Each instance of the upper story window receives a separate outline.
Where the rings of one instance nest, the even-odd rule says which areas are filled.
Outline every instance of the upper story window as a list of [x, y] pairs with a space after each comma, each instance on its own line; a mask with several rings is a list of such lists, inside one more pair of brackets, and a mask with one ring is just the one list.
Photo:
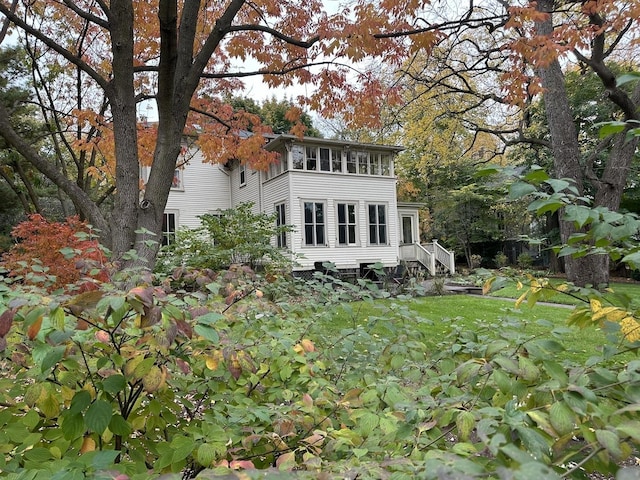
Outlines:
[[320, 172], [346, 173], [353, 174], [387, 176], [391, 176], [391, 154], [379, 153], [372, 153], [362, 150], [341, 149], [328, 147], [293, 145], [291, 151], [292, 169], [297, 170]]

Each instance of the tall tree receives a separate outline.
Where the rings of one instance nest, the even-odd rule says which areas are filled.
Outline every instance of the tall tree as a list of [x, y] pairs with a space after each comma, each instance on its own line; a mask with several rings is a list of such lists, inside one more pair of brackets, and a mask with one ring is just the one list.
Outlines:
[[[308, 98], [309, 105], [326, 113], [357, 104], [363, 108], [362, 118], [374, 118], [382, 91], [374, 76], [365, 70], [355, 70], [352, 63], [378, 55], [392, 62], [406, 52], [407, 45], [399, 39], [381, 38], [372, 42], [374, 32], [406, 30], [412, 27], [406, 12], [416, 2], [384, 2], [375, 9], [372, 3], [362, 2], [331, 16], [325, 12], [321, 0], [305, 2], [262, 0], [255, 1], [229, 0], [222, 2], [159, 0], [148, 2], [128, 0], [85, 0], [65, 2], [38, 0], [24, 3], [4, 1], [0, 1], [0, 14], [37, 53], [33, 60], [46, 62], [39, 70], [47, 75], [61, 71], [74, 80], [72, 85], [84, 98], [71, 114], [76, 125], [75, 147], [92, 153], [95, 147], [111, 162], [103, 163], [104, 168], [113, 164], [114, 192], [113, 208], [107, 212], [75, 181], [70, 180], [61, 167], [42, 157], [14, 127], [9, 110], [0, 106], [0, 134], [33, 165], [61, 188], [73, 201], [84, 217], [102, 232], [102, 240], [119, 260], [132, 248], [136, 252], [134, 264], [152, 266], [157, 250], [148, 233], [160, 234], [162, 217], [185, 132], [197, 128], [200, 146], [209, 161], [223, 161], [241, 152], [241, 161], [252, 161], [259, 166], [271, 161], [268, 153], [260, 150], [263, 142], [259, 125], [253, 125], [254, 137], [242, 139], [233, 134], [254, 122], [255, 118], [238, 115], [221, 101], [222, 95], [239, 91], [239, 77], [262, 74], [268, 84], [314, 83], [315, 90]], [[138, 108], [145, 99], [154, 101], [159, 121], [150, 129], [152, 137], [140, 128]], [[140, 196], [139, 173], [144, 147], [151, 148], [152, 167], [142, 200]], [[427, 32], [419, 36], [424, 44], [437, 41], [437, 36]], [[65, 82], [58, 78], [55, 92], [64, 92]], [[94, 128], [99, 132], [88, 141], [87, 132]], [[336, 60], [345, 59], [347, 65], [340, 65]], [[317, 65], [312, 74], [308, 68]]]
[[[615, 108], [614, 118], [638, 120], [640, 88], [630, 93], [616, 86], [614, 71], [610, 66], [613, 61], [627, 69], [637, 67], [634, 61], [640, 24], [640, 0], [504, 2], [497, 0], [479, 3], [470, 2], [466, 7], [433, 10], [425, 18], [438, 18], [439, 29], [449, 35], [429, 57], [417, 56], [402, 69], [411, 86], [417, 82], [429, 89], [438, 89], [441, 94], [472, 96], [476, 101], [451, 110], [451, 115], [461, 115], [470, 132], [486, 132], [497, 136], [498, 155], [514, 145], [524, 142], [535, 147], [550, 146], [555, 176], [572, 178], [581, 190], [586, 187], [593, 193], [595, 205], [617, 210], [626, 183], [630, 164], [637, 146], [637, 140], [626, 142], [624, 132], [600, 146], [600, 155], [582, 155], [579, 145], [584, 133], [576, 130], [576, 124], [583, 126], [587, 122], [574, 122], [579, 111], [571, 108], [565, 88], [565, 70], [575, 65], [595, 73], [600, 81], [601, 95], [586, 101], [607, 101]], [[608, 283], [607, 258], [593, 255], [582, 259], [566, 258], [567, 272], [570, 280], [580, 285]], [[530, 124], [529, 105], [540, 96], [544, 98], [550, 139], [527, 136], [526, 127]], [[573, 233], [573, 226], [566, 221], [560, 225], [563, 241]], [[421, 32], [435, 27], [433, 22], [412, 30]], [[470, 115], [478, 110], [491, 112], [488, 116]], [[479, 124], [476, 118], [485, 118]]]

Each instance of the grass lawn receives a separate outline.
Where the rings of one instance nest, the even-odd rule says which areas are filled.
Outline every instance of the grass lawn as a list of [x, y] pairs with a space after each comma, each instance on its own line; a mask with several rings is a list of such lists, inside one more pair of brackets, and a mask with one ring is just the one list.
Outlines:
[[[416, 298], [405, 300], [389, 300], [352, 304], [348, 310], [340, 310], [333, 320], [332, 330], [338, 331], [342, 328], [351, 326], [356, 322], [360, 324], [385, 315], [384, 310], [391, 316], [388, 308], [406, 308], [427, 321], [420, 323], [420, 327], [435, 347], [457, 328], [473, 331], [479, 330], [489, 324], [489, 334], [499, 334], [501, 327], [513, 328], [514, 321], [521, 321], [516, 330], [522, 337], [529, 336], [554, 337], [565, 345], [566, 350], [561, 354], [565, 359], [581, 362], [598, 353], [607, 340], [604, 333], [600, 328], [594, 327], [581, 330], [577, 328], [567, 326], [566, 321], [571, 312], [571, 308], [566, 306], [537, 305], [531, 308], [523, 304], [519, 310], [514, 308], [514, 301], [486, 297], [462, 295], [446, 295]], [[382, 335], [387, 334], [384, 321], [378, 321], [375, 331]]]
[[[640, 302], [640, 283], [632, 282], [626, 283], [611, 283], [610, 288], [614, 294], [620, 294], [627, 295], [633, 299], [635, 304]], [[518, 290], [515, 282], [508, 284], [504, 287], [490, 294], [495, 297], [518, 298], [524, 291], [524, 289]], [[559, 293], [547, 300], [548, 302], [572, 305], [577, 305], [585, 302], [581, 300], [562, 293]], [[565, 282], [563, 279], [553, 279], [549, 279], [551, 285], [557, 285]], [[607, 298], [607, 293], [604, 297]]]

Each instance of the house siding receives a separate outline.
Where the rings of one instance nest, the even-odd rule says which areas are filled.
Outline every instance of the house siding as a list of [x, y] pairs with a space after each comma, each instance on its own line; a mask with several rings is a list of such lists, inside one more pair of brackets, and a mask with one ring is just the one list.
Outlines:
[[[291, 251], [301, 257], [297, 260], [302, 269], [312, 269], [316, 262], [332, 261], [338, 269], [357, 268], [362, 264], [380, 262], [385, 266], [397, 266], [399, 252], [398, 247], [399, 243], [397, 225], [397, 205], [395, 192], [396, 184], [394, 177], [359, 176], [335, 174], [325, 174], [291, 171], [286, 174], [290, 181], [290, 205], [291, 222], [298, 227], [292, 236]], [[304, 244], [304, 218], [303, 205], [305, 201], [323, 202], [326, 206], [325, 221], [326, 246], [308, 246]], [[358, 244], [350, 246], [338, 245], [337, 210], [337, 203], [355, 203], [357, 207], [357, 226]], [[387, 245], [370, 245], [368, 237], [368, 204], [383, 204], [387, 206]]]
[[198, 216], [220, 210], [228, 209], [230, 205], [230, 190], [229, 173], [222, 165], [203, 163], [202, 152], [197, 151], [182, 172], [183, 184], [181, 189], [171, 189], [165, 211], [179, 211], [179, 217], [177, 217], [178, 228], [196, 228], [202, 225]]

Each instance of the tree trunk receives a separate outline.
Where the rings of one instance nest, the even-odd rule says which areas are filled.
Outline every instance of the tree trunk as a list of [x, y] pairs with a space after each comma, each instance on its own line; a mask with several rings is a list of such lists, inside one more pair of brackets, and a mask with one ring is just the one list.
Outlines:
[[[543, 66], [538, 67], [536, 72], [540, 79], [544, 90], [543, 96], [547, 121], [551, 137], [551, 144], [554, 167], [554, 175], [558, 178], [567, 178], [573, 180], [581, 197], [584, 191], [584, 172], [581, 163], [581, 154], [578, 138], [568, 97], [565, 87], [564, 77], [559, 60], [555, 58]], [[607, 255], [589, 255], [581, 258], [565, 257], [565, 270], [568, 280], [579, 286], [608, 284], [609, 278], [609, 260]], [[566, 243], [571, 235], [577, 231], [573, 223], [561, 219], [559, 223], [561, 243]], [[550, 12], [547, 19], [536, 24], [538, 34], [542, 36], [551, 36], [553, 32], [552, 16]], [[540, 0], [537, 7], [542, 11], [553, 12], [554, 0]]]

